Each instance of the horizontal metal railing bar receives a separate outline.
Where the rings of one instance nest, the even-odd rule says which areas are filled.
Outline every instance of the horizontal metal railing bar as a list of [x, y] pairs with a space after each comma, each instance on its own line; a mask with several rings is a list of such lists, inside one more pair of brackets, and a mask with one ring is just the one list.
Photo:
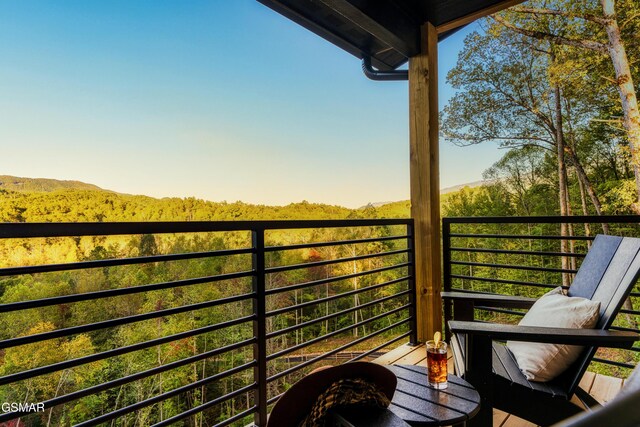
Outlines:
[[338, 276], [292, 285], [269, 289], [265, 290], [266, 295], [278, 294], [279, 293], [297, 290], [330, 283], [368, 275], [372, 275], [378, 273], [403, 267], [408, 267], [411, 263], [406, 262], [378, 268], [345, 275]]
[[[258, 340], [254, 337], [248, 339], [183, 359], [143, 371], [131, 375], [106, 382], [61, 396], [56, 397], [43, 402], [45, 408], [49, 408], [73, 401], [86, 396], [95, 394], [116, 387], [173, 369], [182, 366], [215, 356], [221, 354], [254, 344]], [[24, 414], [20, 412], [11, 412], [0, 414], [0, 423], [13, 419]]]
[[413, 318], [410, 316], [393, 324], [380, 329], [368, 335], [364, 336], [323, 354], [312, 359], [306, 361], [286, 370], [268, 377], [267, 381], [271, 382], [288, 375], [298, 370], [315, 363], [325, 358], [342, 351], [352, 346], [399, 326], [405, 323], [410, 322]]
[[456, 265], [472, 266], [481, 267], [486, 267], [508, 269], [512, 269], [532, 271], [550, 272], [559, 273], [577, 273], [577, 269], [570, 269], [554, 268], [531, 266], [517, 265], [505, 264], [483, 263], [478, 262], [458, 261], [452, 260], [449, 264]]
[[[228, 400], [246, 393], [257, 388], [257, 381], [227, 394], [206, 402], [198, 406], [155, 424], [151, 427], [158, 427], [170, 425], [180, 420], [203, 411], [211, 407]], [[248, 413], [253, 413], [253, 409], [252, 411]]]
[[358, 289], [345, 292], [327, 297], [321, 298], [291, 306], [266, 312], [266, 317], [270, 317], [303, 308], [342, 298], [348, 296], [357, 294], [387, 286], [407, 280], [404, 276], [400, 278], [395, 279], [378, 284], [372, 285]]
[[[359, 360], [360, 358], [365, 357], [370, 354], [404, 338], [410, 335], [412, 331], [409, 331], [404, 333], [381, 345], [379, 345], [372, 349], [344, 363], [348, 363]], [[284, 392], [268, 399], [267, 404], [271, 405], [277, 401], [284, 393]]]
[[582, 216], [529, 216], [507, 217], [446, 217], [442, 218], [443, 223], [456, 224], [480, 224], [484, 223], [493, 224], [536, 224], [540, 223], [553, 224], [569, 223], [578, 224], [587, 223], [591, 224], [606, 223], [636, 223], [640, 222], [640, 215], [606, 215], [600, 216], [592, 215]]
[[324, 242], [314, 242], [294, 245], [272, 246], [265, 246], [265, 252], [269, 252], [300, 249], [333, 246], [356, 244], [364, 243], [388, 241], [406, 239], [410, 236], [407, 235], [401, 235], [397, 236], [392, 236], [368, 238], [348, 240]]
[[96, 425], [127, 414], [134, 411], [145, 407], [165, 400], [193, 389], [225, 378], [248, 369], [257, 365], [257, 360], [252, 361], [220, 373], [215, 374], [208, 377], [174, 389], [145, 400], [138, 402], [75, 425], [74, 427], [86, 427]]
[[638, 292], [632, 292], [628, 295], [631, 297], [640, 297], [640, 293]]
[[284, 391], [283, 393], [281, 393], [276, 396], [272, 397], [267, 400], [267, 404], [270, 405], [273, 403], [275, 403], [278, 399], [284, 395]]
[[450, 238], [482, 238], [509, 239], [524, 240], [528, 239], [535, 240], [569, 240], [590, 241], [596, 238], [592, 236], [571, 236], [549, 235], [522, 235], [500, 234], [477, 234], [455, 233], [451, 233]]
[[0, 238], [27, 238], [116, 235], [163, 234], [238, 231], [285, 229], [362, 227], [397, 225], [408, 225], [412, 223], [413, 219], [346, 219], [344, 220], [280, 220], [258, 221], [193, 221], [171, 222], [124, 222], [76, 223], [0, 223]]
[[375, 300], [334, 313], [327, 315], [285, 328], [271, 332], [266, 334], [266, 338], [270, 339], [286, 333], [292, 332], [299, 329], [337, 317], [381, 303], [402, 296], [409, 294], [410, 290], [401, 292]]
[[629, 349], [632, 351], [636, 352], [640, 352], [640, 347], [633, 346]]
[[636, 310], [621, 309], [620, 308], [619, 313], [635, 315], [640, 315], [640, 311]]
[[[452, 288], [451, 291], [454, 292], [466, 293], [477, 294], [498, 295], [509, 297], [518, 297], [522, 295], [512, 294], [505, 294], [486, 291], [464, 289]], [[566, 290], [569, 287], [561, 286], [560, 287]], [[555, 288], [559, 287], [557, 286], [550, 285], [548, 286], [552, 286]]]
[[256, 319], [256, 315], [252, 314], [247, 316], [224, 322], [159, 338], [130, 345], [65, 361], [39, 367], [0, 377], [0, 385], [3, 385], [70, 368], [124, 354], [194, 336], [242, 324]]
[[473, 308], [480, 310], [494, 312], [502, 313], [507, 314], [519, 316], [521, 317], [525, 315], [527, 313], [513, 310], [492, 307], [482, 306], [476, 306]]
[[614, 330], [631, 332], [640, 333], [640, 329], [631, 328], [616, 326], [612, 326], [608, 329]]
[[214, 425], [213, 427], [224, 427], [234, 422], [242, 419], [254, 413], [258, 410], [258, 407], [259, 406], [255, 405], [250, 408], [231, 417], [219, 423]]
[[[350, 363], [361, 359], [375, 352], [396, 342], [410, 335], [412, 331], [408, 331], [394, 338], [367, 351], [351, 359], [345, 363]], [[425, 355], [426, 358], [426, 352]]]
[[294, 270], [299, 269], [303, 269], [316, 267], [340, 263], [355, 261], [398, 254], [409, 253], [409, 249], [401, 249], [397, 250], [382, 252], [371, 254], [367, 254], [350, 257], [319, 261], [297, 264], [265, 268], [265, 273], [274, 273]]
[[546, 256], [563, 257], [584, 257], [587, 255], [583, 253], [556, 252], [542, 251], [511, 250], [496, 249], [484, 248], [471, 248], [455, 247], [451, 247], [449, 250], [459, 252], [489, 253], [503, 254], [524, 255]]
[[631, 364], [626, 363], [603, 359], [595, 357], [591, 360], [594, 362], [597, 362], [611, 365], [626, 368], [632, 369], [636, 366]]
[[228, 256], [253, 253], [255, 249], [249, 248], [235, 249], [201, 252], [177, 254], [172, 254], [113, 259], [98, 260], [69, 263], [14, 267], [0, 268], [0, 277], [7, 276], [30, 274], [61, 271], [69, 271], [83, 269], [100, 268], [150, 263], [215, 257], [222, 256]]
[[357, 322], [337, 330], [325, 334], [304, 342], [300, 344], [292, 346], [267, 356], [267, 361], [270, 361], [291, 353], [314, 344], [320, 342], [337, 335], [353, 330], [359, 327], [370, 323], [376, 320], [378, 320], [409, 308], [411, 304], [407, 304], [395, 309], [382, 313], [359, 322]]
[[200, 284], [229, 280], [245, 277], [253, 276], [256, 272], [249, 270], [239, 272], [203, 277], [136, 286], [77, 294], [67, 295], [36, 300], [29, 300], [4, 304], [0, 304], [0, 313], [43, 307], [54, 305], [107, 298], [145, 292], [156, 290], [169, 289]]
[[135, 315], [88, 324], [60, 329], [53, 331], [8, 339], [0, 342], [0, 348], [8, 348], [42, 341], [54, 338], [73, 335], [137, 322], [156, 318], [185, 312], [192, 311], [245, 300], [255, 297], [255, 292], [252, 292], [235, 296], [168, 309], [161, 310]]
[[486, 291], [480, 291], [458, 288], [451, 288], [452, 293], [453, 291], [463, 293], [479, 294], [494, 295], [498, 295], [513, 296], [515, 295], [499, 294], [494, 292]]
[[[467, 280], [473, 280], [486, 282], [499, 283], [509, 284], [516, 285], [537, 287], [552, 288], [559, 286], [560, 285], [548, 284], [543, 284], [534, 282], [520, 281], [505, 279], [501, 279], [481, 277], [476, 276], [456, 275], [451, 275], [451, 278]], [[458, 291], [462, 289], [451, 289]]]

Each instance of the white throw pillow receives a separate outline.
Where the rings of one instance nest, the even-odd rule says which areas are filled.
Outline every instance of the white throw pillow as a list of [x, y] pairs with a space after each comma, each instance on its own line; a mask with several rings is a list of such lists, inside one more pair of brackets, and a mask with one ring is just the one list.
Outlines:
[[[529, 326], [567, 328], [593, 328], [599, 319], [600, 302], [578, 297], [568, 297], [562, 292], [562, 288], [558, 287], [544, 295], [536, 301], [518, 325]], [[569, 367], [578, 357], [584, 347], [569, 345], [508, 341], [507, 346], [514, 355], [520, 369], [528, 380], [543, 382], [553, 379]]]

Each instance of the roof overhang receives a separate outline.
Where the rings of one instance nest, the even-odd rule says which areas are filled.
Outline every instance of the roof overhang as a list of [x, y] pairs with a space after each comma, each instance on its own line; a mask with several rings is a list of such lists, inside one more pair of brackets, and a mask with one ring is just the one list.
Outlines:
[[322, 37], [346, 51], [361, 59], [366, 56], [370, 57], [374, 66], [380, 70], [387, 71], [395, 69], [420, 52], [420, 37], [422, 25], [427, 21], [432, 23], [438, 32], [439, 41], [461, 27], [480, 18], [522, 2], [523, 0], [335, 0], [257, 0], [265, 5]]

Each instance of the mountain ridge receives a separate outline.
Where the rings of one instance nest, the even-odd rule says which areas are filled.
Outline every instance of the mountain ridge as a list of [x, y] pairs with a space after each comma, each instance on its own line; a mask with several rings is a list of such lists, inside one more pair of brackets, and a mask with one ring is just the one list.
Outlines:
[[[0, 175], [0, 190], [12, 191], [22, 193], [45, 193], [69, 190], [92, 191], [102, 192], [127, 196], [135, 196], [102, 188], [96, 185], [76, 180], [62, 180], [50, 178], [34, 178], [20, 177], [8, 175]], [[395, 212], [396, 215], [408, 209], [410, 205], [410, 200], [400, 200], [398, 201], [387, 201], [370, 203], [354, 210], [360, 210], [368, 208], [382, 208], [383, 211]], [[489, 181], [479, 181], [462, 184], [441, 189], [441, 194], [446, 194], [454, 192], [466, 187], [477, 187]], [[171, 199], [176, 199], [172, 197], [159, 198], [143, 195], [138, 195], [156, 200]], [[337, 206], [335, 205], [321, 203], [316, 205]], [[178, 198], [179, 199], [194, 199], [191, 197]], [[227, 203], [223, 202], [207, 201], [217, 203]], [[289, 205], [297, 205], [295, 201]], [[302, 200], [301, 204], [306, 203]]]
[[111, 192], [111, 190], [107, 190], [95, 185], [75, 180], [62, 180], [46, 178], [33, 178], [19, 177], [8, 175], [0, 175], [0, 190], [4, 190], [22, 192], [50, 192], [62, 190], [87, 190]]

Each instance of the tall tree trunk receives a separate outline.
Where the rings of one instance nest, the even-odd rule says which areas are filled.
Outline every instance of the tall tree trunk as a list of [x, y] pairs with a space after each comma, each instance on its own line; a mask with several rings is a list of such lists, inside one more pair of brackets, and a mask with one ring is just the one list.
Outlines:
[[[586, 198], [587, 198], [586, 192], [584, 184], [581, 179], [580, 180], [578, 176], [578, 182], [580, 193], [581, 199], [581, 203], [582, 211], [585, 216], [589, 215]], [[585, 236], [590, 236], [591, 234], [590, 224], [586, 222], [584, 224]], [[591, 241], [587, 241], [587, 248], [590, 249], [591, 245]]]
[[[602, 206], [600, 201], [587, 174], [582, 165], [576, 153], [571, 146], [566, 146], [566, 153], [569, 157], [576, 170], [579, 182], [584, 186], [595, 209], [597, 215], [602, 216]], [[609, 224], [605, 223], [602, 223], [603, 234], [609, 234]]]
[[[626, 131], [629, 143], [636, 186], [636, 201], [632, 207], [636, 212], [640, 214], [640, 111], [634, 87], [630, 66], [616, 17], [614, 0], [600, 0], [603, 11], [603, 18], [584, 15], [583, 19], [602, 25], [607, 34], [608, 40], [606, 44], [591, 40], [570, 38], [557, 34], [518, 27], [499, 15], [494, 15], [493, 18], [504, 26], [518, 33], [540, 40], [548, 40], [554, 44], [570, 46], [587, 49], [609, 55], [612, 61], [615, 73], [615, 82], [620, 96], [623, 113], [623, 125]], [[560, 16], [572, 16], [571, 12], [542, 8], [538, 9], [520, 8], [521, 11], [536, 14], [544, 14]]]
[[[571, 202], [568, 183], [568, 177], [569, 175], [567, 170], [567, 177], [565, 193], [567, 197], [566, 204], [567, 202], [567, 216], [573, 216], [573, 212], [571, 206]], [[576, 257], [569, 257], [569, 262], [570, 268], [574, 270], [577, 268], [576, 263]], [[567, 224], [568, 230], [568, 236], [575, 236], [574, 231], [574, 225], [570, 223]], [[569, 242], [569, 253], [575, 253], [575, 242], [572, 238]], [[575, 275], [571, 273], [571, 283]]]
[[[206, 389], [204, 384], [201, 386], [200, 401], [201, 404], [206, 402]], [[206, 365], [207, 359], [203, 359], [202, 364], [202, 379], [206, 378]], [[204, 340], [203, 353], [208, 351], [207, 342], [207, 336], [205, 333]], [[199, 422], [199, 427], [203, 427], [203, 421], [204, 415], [201, 411], [199, 414], [200, 415]], [[197, 343], [194, 346], [194, 354], [197, 354]]]
[[[359, 307], [359, 296], [357, 293], [353, 295], [353, 301], [354, 307]], [[352, 281], [353, 285], [353, 289], [354, 291], [359, 289], [358, 282], [358, 277], [354, 277]], [[358, 323], [358, 311], [357, 309], [353, 311], [354, 324]], [[355, 259], [353, 262], [353, 269], [352, 271], [354, 274], [357, 273], [357, 267]], [[353, 331], [353, 336], [358, 338], [358, 329], [356, 326]], [[352, 255], [355, 256], [355, 247], [352, 250]]]
[[[576, 134], [572, 125], [573, 121], [572, 117], [572, 104], [569, 99], [565, 99], [565, 108], [567, 112], [569, 135], [567, 142], [566, 152], [571, 160], [575, 171], [579, 188], [582, 212], [584, 216], [588, 216], [587, 197], [585, 186], [585, 181], [589, 187], [592, 194], [592, 201], [599, 215], [601, 212], [601, 207], [599, 199], [594, 191], [589, 178], [584, 170], [575, 150], [576, 145]], [[591, 236], [590, 223], [584, 222], [585, 236]], [[587, 248], [591, 248], [591, 241], [587, 241]], [[572, 258], [572, 265], [576, 265], [576, 259]], [[608, 225], [603, 225], [605, 227], [608, 229]]]
[[[563, 124], [561, 98], [561, 91], [559, 85], [555, 83], [554, 87], [556, 126], [556, 135], [555, 135], [557, 151], [558, 179], [560, 216], [568, 216], [567, 199], [567, 175], [565, 159], [565, 147], [563, 129]], [[571, 279], [569, 273], [562, 273], [562, 282], [563, 286], [569, 286]], [[561, 236], [569, 236], [568, 224], [562, 222], [560, 232]], [[560, 239], [560, 252], [568, 252], [568, 242], [564, 239]], [[562, 269], [570, 269], [569, 257], [564, 256], [561, 259]]]
[[[301, 329], [296, 329], [295, 333], [296, 345], [297, 345], [301, 342], [299, 331], [300, 333]], [[294, 313], [295, 319], [295, 325], [297, 326], [299, 323], [299, 311], [295, 309]], [[294, 290], [294, 305], [298, 306], [298, 299], [297, 290]]]
[[623, 113], [624, 113], [623, 124], [627, 132], [635, 178], [637, 194], [636, 201], [633, 206], [636, 213], [640, 213], [640, 112], [633, 82], [628, 58], [623, 44], [621, 38], [620, 29], [617, 22], [614, 4], [614, 0], [601, 0], [605, 21], [605, 28], [609, 41], [607, 47], [615, 70], [617, 85], [621, 100]]

